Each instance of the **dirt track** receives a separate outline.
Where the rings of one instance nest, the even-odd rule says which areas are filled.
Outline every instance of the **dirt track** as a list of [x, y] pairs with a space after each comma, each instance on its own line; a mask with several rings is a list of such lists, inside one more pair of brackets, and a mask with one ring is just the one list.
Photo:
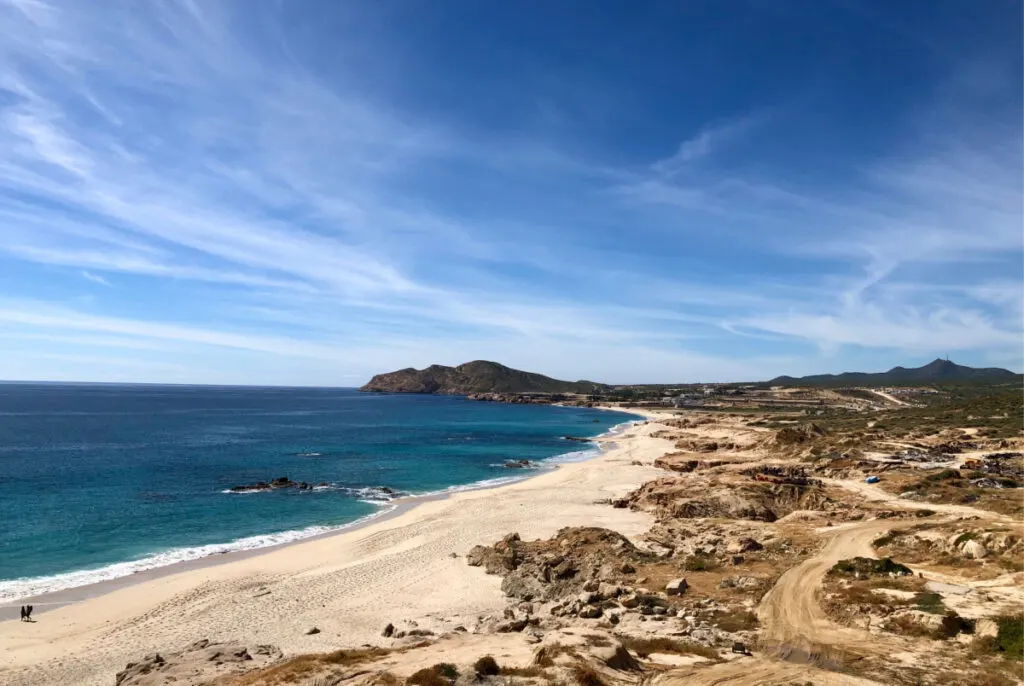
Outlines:
[[818, 603], [817, 592], [827, 571], [840, 560], [855, 557], [875, 557], [871, 543], [880, 533], [903, 525], [910, 526], [915, 522], [896, 522], [888, 520], [874, 520], [835, 528], [830, 540], [819, 554], [784, 573], [770, 591], [764, 596], [758, 609], [758, 617], [764, 629], [763, 642], [774, 651], [798, 651], [809, 656], [812, 661], [829, 661], [829, 650], [841, 649], [845, 651], [877, 644], [877, 640], [861, 631], [839, 626], [828, 619]]
[[[901, 649], [909, 640], [895, 636], [887, 637], [884, 644], [865, 631], [841, 626], [829, 620], [818, 603], [817, 596], [826, 572], [839, 560], [858, 556], [876, 557], [871, 543], [880, 533], [897, 528], [913, 526], [915, 521], [872, 520], [835, 527], [828, 532], [830, 539], [820, 553], [784, 573], [762, 600], [758, 608], [758, 616], [764, 631], [758, 657], [749, 657], [710, 667], [675, 670], [654, 680], [659, 686], [673, 684], [773, 685], [790, 684], [799, 679], [812, 679], [815, 684], [862, 686], [877, 682], [840, 673], [844, 661], [870, 655], [891, 654]], [[900, 499], [875, 486], [852, 480], [833, 480], [832, 483], [874, 500], [883, 500], [908, 509], [930, 509], [952, 515], [973, 516], [989, 519], [1006, 519], [1000, 515], [964, 506], [924, 504]]]
[[698, 666], [676, 670], [657, 677], [651, 681], [652, 686], [753, 686], [791, 686], [812, 679], [815, 686], [879, 686], [878, 682], [819, 669], [805, 665], [792, 664], [754, 657], [748, 657], [709, 667]]
[[853, 479], [823, 479], [826, 484], [838, 486], [855, 493], [869, 500], [879, 502], [885, 502], [904, 509], [919, 510], [925, 510], [959, 516], [978, 517], [985, 519], [1014, 523], [1019, 523], [1013, 517], [968, 506], [921, 502], [903, 499], [886, 491], [877, 485]]

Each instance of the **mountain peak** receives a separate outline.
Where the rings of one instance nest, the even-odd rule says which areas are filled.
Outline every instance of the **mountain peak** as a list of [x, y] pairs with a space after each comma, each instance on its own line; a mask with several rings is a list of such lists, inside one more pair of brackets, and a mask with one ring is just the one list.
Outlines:
[[887, 372], [879, 373], [848, 372], [836, 375], [832, 374], [817, 375], [795, 378], [785, 376], [774, 379], [768, 383], [780, 385], [877, 385], [927, 383], [935, 381], [954, 381], [961, 380], [984, 381], [1011, 381], [1019, 376], [1009, 370], [998, 368], [974, 368], [957, 364], [947, 359], [937, 358], [931, 362], [918, 368], [894, 367]]

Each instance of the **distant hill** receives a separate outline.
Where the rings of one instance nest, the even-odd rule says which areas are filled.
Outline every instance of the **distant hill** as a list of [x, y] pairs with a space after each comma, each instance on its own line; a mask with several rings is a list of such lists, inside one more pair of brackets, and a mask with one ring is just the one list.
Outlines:
[[970, 381], [1013, 381], [1021, 377], [1010, 370], [999, 368], [975, 368], [959, 365], [948, 360], [937, 359], [929, 364], [916, 368], [895, 367], [886, 372], [876, 373], [849, 372], [836, 375], [832, 374], [816, 375], [802, 377], [780, 376], [768, 381], [769, 385], [794, 386], [810, 386], [821, 385], [836, 386], [901, 385], [923, 383]]
[[603, 384], [586, 381], [571, 382], [558, 380], [539, 374], [520, 371], [491, 361], [473, 361], [454, 367], [434, 365], [422, 370], [408, 368], [375, 376], [359, 390], [398, 393], [410, 393], [464, 395], [475, 393], [574, 393], [585, 394], [606, 388]]

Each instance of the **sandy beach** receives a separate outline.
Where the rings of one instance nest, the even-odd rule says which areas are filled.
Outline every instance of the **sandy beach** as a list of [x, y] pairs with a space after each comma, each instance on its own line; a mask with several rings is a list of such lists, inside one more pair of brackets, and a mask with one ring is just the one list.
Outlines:
[[[444, 499], [424, 502], [360, 528], [276, 548], [217, 564], [200, 565], [112, 586], [115, 590], [65, 605], [67, 599], [29, 624], [13, 620], [0, 622], [0, 682], [15, 684], [109, 684], [124, 665], [150, 652], [179, 649], [199, 639], [277, 645], [288, 655], [359, 645], [377, 640], [385, 623], [414, 625], [440, 633], [460, 626], [472, 627], [480, 616], [500, 614], [507, 603], [499, 588], [501, 579], [467, 565], [462, 556], [474, 545], [492, 543], [513, 530], [525, 539], [548, 537], [564, 526], [592, 525], [612, 528], [630, 537], [648, 529], [651, 515], [596, 502], [620, 496], [660, 474], [650, 463], [671, 449], [672, 442], [650, 436], [656, 425], [639, 424], [620, 435], [601, 439], [609, 448], [590, 461], [562, 465], [557, 469], [518, 483], [492, 489], [459, 493]], [[305, 635], [312, 626], [321, 632]]]

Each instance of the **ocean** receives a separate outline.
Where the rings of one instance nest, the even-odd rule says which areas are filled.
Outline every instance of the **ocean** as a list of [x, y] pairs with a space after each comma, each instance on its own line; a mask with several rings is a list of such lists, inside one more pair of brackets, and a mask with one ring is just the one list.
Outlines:
[[[566, 435], [592, 437], [639, 417], [622, 413], [582, 408], [487, 403], [446, 396], [364, 394], [352, 389], [0, 383], [0, 602], [75, 587], [223, 552], [264, 547], [340, 529], [387, 511], [395, 498], [499, 484], [528, 476], [548, 464], [589, 458], [597, 453], [595, 445], [564, 440]], [[232, 488], [283, 477], [312, 487], [233, 492]], [[528, 460], [540, 464], [524, 470], [504, 467], [509, 460]]]

